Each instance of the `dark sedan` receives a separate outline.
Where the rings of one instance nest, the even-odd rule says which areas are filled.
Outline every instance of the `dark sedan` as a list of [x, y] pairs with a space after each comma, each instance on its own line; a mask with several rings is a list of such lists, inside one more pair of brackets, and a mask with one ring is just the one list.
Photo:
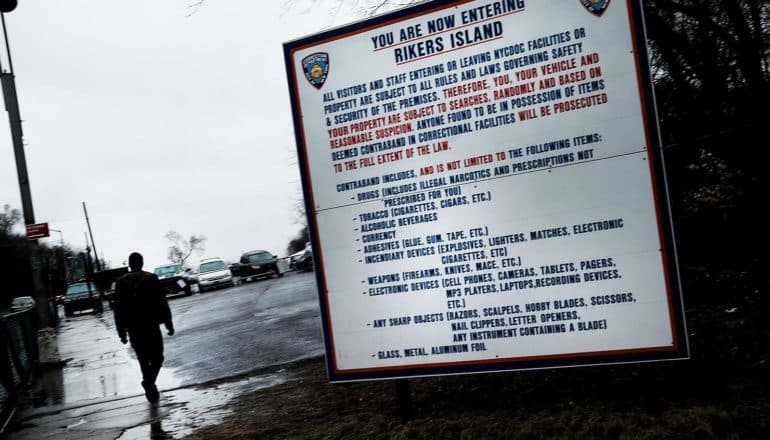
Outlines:
[[181, 294], [188, 296], [192, 294], [191, 284], [193, 284], [189, 275], [189, 269], [185, 270], [181, 264], [176, 263], [172, 264], [169, 264], [155, 268], [154, 273], [158, 278], [162, 289], [167, 296]]
[[246, 281], [250, 281], [254, 278], [274, 276], [280, 277], [284, 274], [279, 270], [277, 257], [268, 251], [260, 250], [256, 250], [243, 253], [239, 262], [231, 265], [230, 269], [233, 274]]
[[91, 310], [98, 314], [103, 312], [102, 300], [99, 293], [91, 283], [87, 282], [82, 282], [69, 285], [66, 292], [64, 300], [64, 312], [67, 317], [73, 316], [76, 311]]

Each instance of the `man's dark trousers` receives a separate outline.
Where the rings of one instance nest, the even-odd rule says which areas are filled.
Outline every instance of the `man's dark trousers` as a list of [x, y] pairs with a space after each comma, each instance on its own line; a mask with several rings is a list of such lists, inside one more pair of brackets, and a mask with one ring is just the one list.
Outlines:
[[163, 351], [163, 341], [161, 332], [159, 326], [153, 326], [148, 328], [128, 329], [130, 342], [136, 354], [142, 372], [144, 384], [150, 385], [154, 385], [161, 367], [164, 360]]

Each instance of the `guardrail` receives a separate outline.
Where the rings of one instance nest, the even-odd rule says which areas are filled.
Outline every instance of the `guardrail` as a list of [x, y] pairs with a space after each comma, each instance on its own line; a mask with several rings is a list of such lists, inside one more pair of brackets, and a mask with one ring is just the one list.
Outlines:
[[2, 432], [16, 405], [19, 391], [28, 384], [38, 360], [37, 332], [38, 328], [36, 309], [34, 307], [26, 310], [13, 313], [0, 317], [0, 432]]

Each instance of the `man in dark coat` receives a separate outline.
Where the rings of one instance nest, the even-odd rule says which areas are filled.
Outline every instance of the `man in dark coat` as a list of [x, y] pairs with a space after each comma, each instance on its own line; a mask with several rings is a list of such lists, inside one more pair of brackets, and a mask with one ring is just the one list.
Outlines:
[[142, 384], [147, 400], [154, 403], [160, 398], [155, 382], [163, 362], [163, 340], [159, 325], [164, 324], [170, 337], [175, 333], [170, 310], [164, 293], [156, 275], [141, 270], [143, 265], [143, 257], [138, 253], [132, 253], [129, 257], [130, 272], [117, 279], [115, 290], [114, 314], [117, 331], [122, 343], [126, 344], [129, 338], [139, 362], [143, 378]]

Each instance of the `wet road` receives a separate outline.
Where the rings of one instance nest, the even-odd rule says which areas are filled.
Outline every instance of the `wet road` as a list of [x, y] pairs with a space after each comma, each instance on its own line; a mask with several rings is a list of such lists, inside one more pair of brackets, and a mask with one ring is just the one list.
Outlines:
[[[314, 273], [306, 273], [287, 273], [284, 277], [246, 283], [239, 286], [169, 300], [176, 331], [173, 337], [164, 336], [166, 361], [157, 381], [160, 391], [187, 387], [248, 372], [257, 369], [324, 354]], [[64, 319], [58, 329], [59, 357], [69, 360], [63, 369], [47, 373], [34, 387], [31, 394], [33, 406], [86, 404], [142, 394], [140, 371], [132, 349], [120, 343], [114, 325], [112, 312], [107, 307], [101, 316], [86, 314]]]
[[166, 366], [174, 369], [174, 373], [181, 381], [182, 386], [234, 375], [267, 366], [274, 365], [323, 354], [323, 342], [317, 293], [314, 275], [310, 273], [290, 273], [281, 278], [248, 283], [235, 288], [213, 291], [171, 302], [177, 335], [166, 339]]

